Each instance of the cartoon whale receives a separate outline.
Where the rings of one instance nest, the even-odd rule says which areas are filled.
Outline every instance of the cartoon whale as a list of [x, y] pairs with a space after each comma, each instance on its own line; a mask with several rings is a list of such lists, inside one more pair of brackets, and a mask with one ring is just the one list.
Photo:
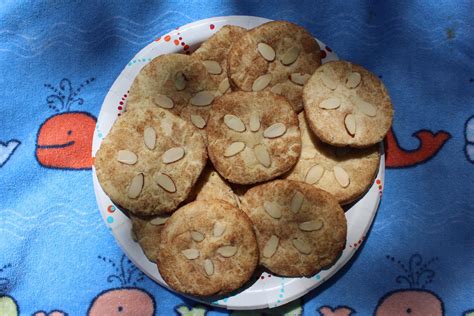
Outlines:
[[437, 154], [437, 153], [451, 136], [450, 134], [444, 131], [438, 131], [436, 134], [426, 130], [419, 130], [412, 135], [417, 138], [420, 143], [417, 149], [411, 150], [405, 150], [400, 146], [393, 130], [394, 129], [390, 129], [386, 137], [385, 145], [386, 155], [386, 167], [391, 168], [403, 168], [417, 165], [426, 161]]
[[151, 295], [143, 290], [136, 288], [121, 288], [115, 289], [108, 290], [102, 293], [95, 298], [90, 307], [87, 315], [92, 316], [113, 315], [122, 316], [132, 316], [136, 315], [151, 316], [155, 314], [155, 303]]
[[57, 114], [49, 118], [41, 125], [37, 135], [36, 148], [36, 157], [38, 162], [43, 166], [48, 168], [81, 170], [82, 169], [90, 169], [92, 165], [91, 149], [94, 130], [96, 122], [96, 118], [87, 112], [68, 112]]

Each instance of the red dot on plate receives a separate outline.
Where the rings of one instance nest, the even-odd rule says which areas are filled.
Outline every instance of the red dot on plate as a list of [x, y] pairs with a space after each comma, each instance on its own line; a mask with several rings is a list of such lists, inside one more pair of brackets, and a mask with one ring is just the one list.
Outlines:
[[185, 45], [184, 48], [184, 50], [188, 50], [189, 49], [189, 45]]
[[259, 278], [263, 280], [264, 278], [264, 276], [262, 276]]
[[180, 43], [182, 44], [180, 45], [185, 46], [185, 43], [183, 42]]
[[382, 190], [382, 186], [380, 184], [379, 186], [379, 190]]
[[357, 243], [354, 243], [354, 247], [357, 247]]
[[376, 181], [377, 184], [381, 184], [381, 182], [378, 178]]
[[118, 110], [122, 111], [121, 110], [124, 108], [122, 106], [118, 106]]
[[121, 116], [121, 113], [118, 113], [118, 116]]
[[179, 37], [179, 40], [182, 40], [182, 37]]
[[321, 51], [321, 58], [326, 58], [327, 54], [326, 55], [326, 51], [322, 50]]
[[332, 52], [332, 49], [328, 46], [326, 46], [326, 50], [330, 52]]
[[119, 104], [122, 105], [123, 105], [123, 101], [120, 101]]
[[215, 27], [215, 25], [214, 24], [210, 24], [210, 28], [212, 31]]

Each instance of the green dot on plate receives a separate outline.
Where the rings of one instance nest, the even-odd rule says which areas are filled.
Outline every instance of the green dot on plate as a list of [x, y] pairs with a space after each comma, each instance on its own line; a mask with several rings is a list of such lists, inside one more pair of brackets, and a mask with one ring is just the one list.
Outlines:
[[108, 216], [107, 218], [107, 222], [110, 224], [114, 222], [114, 220], [112, 216]]

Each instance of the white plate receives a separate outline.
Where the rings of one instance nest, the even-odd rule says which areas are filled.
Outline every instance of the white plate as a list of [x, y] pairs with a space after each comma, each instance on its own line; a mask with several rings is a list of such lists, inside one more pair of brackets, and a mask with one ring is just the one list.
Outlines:
[[[369, 191], [355, 204], [346, 213], [348, 225], [347, 245], [338, 261], [329, 270], [324, 270], [310, 278], [284, 278], [271, 275], [266, 272], [262, 273], [251, 286], [230, 297], [216, 299], [198, 300], [205, 303], [229, 309], [256, 309], [279, 306], [298, 298], [322, 284], [348, 262], [360, 245], [371, 225], [379, 204], [384, 181], [384, 155], [382, 154], [379, 171], [375, 181]], [[125, 67], [110, 89], [105, 99], [100, 112], [93, 139], [92, 154], [94, 156], [104, 137], [109, 131], [114, 122], [123, 110], [129, 88], [141, 68], [156, 56], [169, 53], [191, 51], [223, 26], [228, 24], [251, 28], [269, 21], [263, 18], [247, 16], [227, 16], [207, 19], [191, 23], [174, 30], [149, 44], [138, 53]], [[106, 224], [111, 230], [115, 238], [123, 250], [133, 263], [152, 279], [163, 286], [168, 287], [160, 275], [156, 266], [145, 257], [138, 243], [134, 242], [131, 236], [131, 222], [122, 212], [118, 211], [99, 185], [94, 168], [92, 175], [95, 193], [100, 212]], [[318, 41], [324, 53], [323, 63], [332, 60], [336, 60], [337, 56], [324, 44]]]

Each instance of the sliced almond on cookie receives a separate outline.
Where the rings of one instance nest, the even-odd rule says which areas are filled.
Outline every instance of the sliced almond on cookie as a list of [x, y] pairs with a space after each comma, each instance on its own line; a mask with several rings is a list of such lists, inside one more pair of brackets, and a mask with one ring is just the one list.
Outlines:
[[337, 181], [341, 186], [345, 188], [346, 187], [350, 184], [350, 178], [348, 174], [343, 168], [339, 166], [335, 166], [333, 169], [334, 175]]
[[177, 161], [184, 157], [185, 153], [185, 151], [183, 147], [175, 147], [168, 150], [163, 154], [162, 158], [162, 162], [166, 164], [172, 163]]
[[354, 115], [352, 114], [347, 114], [344, 119], [344, 124], [349, 135], [354, 136], [356, 132], [356, 120]]
[[306, 255], [311, 253], [312, 249], [312, 246], [305, 240], [294, 238], [292, 241], [293, 246], [301, 253]]
[[202, 129], [206, 126], [206, 122], [203, 117], [199, 115], [195, 115], [191, 114], [190, 119], [191, 117], [191, 121], [197, 128]]
[[280, 205], [274, 202], [272, 202], [264, 201], [264, 209], [268, 215], [269, 215], [273, 218], [277, 219], [281, 218], [282, 214]]
[[176, 192], [176, 188], [175, 184], [171, 178], [167, 175], [160, 172], [157, 172], [153, 177], [155, 182], [162, 188], [166, 191], [172, 193]]
[[203, 263], [203, 266], [205, 271], [208, 276], [210, 276], [214, 274], [214, 266], [211, 260], [209, 259], [205, 259]]
[[322, 221], [317, 219], [318, 220], [314, 220], [300, 223], [298, 226], [300, 230], [305, 231], [315, 231], [320, 229], [323, 227], [323, 223]]
[[219, 63], [215, 61], [211, 60], [206, 60], [202, 62], [205, 66], [208, 72], [208, 73], [217, 75], [222, 73], [222, 69]]
[[233, 246], [225, 246], [218, 248], [217, 251], [221, 256], [226, 257], [231, 257], [235, 255], [238, 249], [237, 247]]
[[222, 80], [218, 87], [218, 91], [222, 94], [226, 93], [227, 91], [230, 87], [229, 79], [227, 78], [226, 78]]
[[239, 153], [244, 150], [246, 146], [245, 143], [241, 142], [233, 142], [225, 149], [224, 153], [224, 157], [231, 157], [238, 154]]
[[172, 99], [165, 95], [158, 94], [152, 98], [152, 102], [156, 105], [162, 108], [169, 109], [173, 108], [174, 107], [174, 103]]
[[252, 86], [252, 91], [260, 91], [266, 88], [270, 83], [272, 79], [272, 75], [268, 73], [258, 77], [254, 82]]
[[272, 85], [271, 91], [272, 93], [279, 94], [279, 96], [282, 92], [283, 84], [279, 83], [280, 84], [277, 84], [273, 86]]
[[347, 88], [352, 89], [356, 88], [360, 83], [361, 81], [361, 77], [360, 73], [356, 72], [352, 72], [347, 76], [345, 84]]
[[197, 259], [200, 255], [200, 254], [199, 250], [194, 248], [189, 248], [191, 249], [186, 249], [181, 251], [181, 252], [187, 259], [192, 260]]
[[320, 77], [323, 84], [325, 86], [329, 89], [331, 90], [335, 90], [337, 88], [338, 84], [331, 76], [324, 72], [323, 72]]
[[144, 131], [144, 141], [145, 145], [148, 149], [152, 150], [155, 148], [156, 142], [156, 133], [153, 127], [146, 127]]
[[259, 144], [254, 147], [254, 153], [256, 158], [263, 166], [267, 168], [271, 166], [271, 158], [265, 145], [261, 144]]
[[277, 249], [279, 244], [279, 239], [277, 236], [273, 235], [272, 235], [265, 245], [262, 252], [263, 257], [270, 258], [273, 256]]
[[204, 240], [205, 237], [204, 234], [201, 233], [197, 231], [192, 231], [191, 233], [191, 237], [194, 241], [199, 242], [203, 240]]
[[338, 97], [331, 97], [322, 101], [319, 105], [320, 108], [325, 109], [336, 109], [340, 107], [341, 101]]
[[252, 113], [250, 117], [249, 126], [251, 131], [254, 132], [258, 131], [260, 128], [260, 119], [258, 114], [256, 113]]
[[116, 157], [117, 161], [121, 162], [122, 163], [132, 165], [136, 163], [138, 159], [137, 155], [134, 153], [128, 150], [119, 150]]
[[174, 82], [176, 90], [180, 91], [185, 89], [187, 82], [186, 83], [186, 78], [183, 72], [180, 71], [176, 73], [174, 78]]
[[219, 222], [217, 222], [214, 224], [213, 231], [213, 236], [216, 237], [220, 237], [224, 232], [227, 226]]
[[272, 62], [275, 58], [275, 52], [273, 48], [269, 45], [265, 43], [260, 43], [257, 45], [257, 49], [262, 57], [268, 61]]
[[290, 205], [290, 209], [293, 213], [297, 213], [301, 208], [304, 200], [304, 196], [301, 192], [297, 191], [296, 191], [291, 200]]
[[300, 49], [297, 47], [293, 46], [286, 51], [280, 59], [281, 63], [286, 66], [290, 65], [296, 61], [300, 53]]
[[309, 74], [301, 73], [292, 73], [290, 76], [290, 80], [294, 83], [303, 86], [311, 76]]
[[318, 182], [323, 175], [324, 173], [324, 169], [322, 166], [318, 165], [313, 165], [308, 171], [305, 177], [305, 179], [304, 181], [309, 184], [314, 184]]
[[137, 174], [132, 180], [128, 189], [128, 197], [133, 199], [137, 198], [140, 194], [143, 187], [144, 181], [144, 176], [141, 172], [140, 174]]
[[201, 91], [196, 94], [190, 99], [190, 103], [195, 106], [206, 106], [210, 105], [213, 101], [215, 97], [215, 96], [214, 92], [210, 91]]
[[246, 129], [244, 124], [240, 118], [234, 115], [230, 114], [226, 114], [224, 117], [224, 122], [228, 128], [238, 132], [244, 132]]
[[158, 226], [165, 224], [166, 222], [169, 218], [169, 216], [163, 217], [162, 217], [159, 216], [154, 218], [149, 222], [151, 225]]
[[276, 138], [282, 136], [286, 131], [286, 126], [282, 123], [276, 123], [274, 124], [273, 124], [269, 127], [263, 132], [263, 136], [267, 138]]
[[365, 101], [359, 97], [357, 96], [351, 96], [350, 99], [353, 104], [357, 107], [359, 111], [366, 115], [370, 117], [372, 117], [376, 116], [377, 112], [377, 107], [372, 104]]

